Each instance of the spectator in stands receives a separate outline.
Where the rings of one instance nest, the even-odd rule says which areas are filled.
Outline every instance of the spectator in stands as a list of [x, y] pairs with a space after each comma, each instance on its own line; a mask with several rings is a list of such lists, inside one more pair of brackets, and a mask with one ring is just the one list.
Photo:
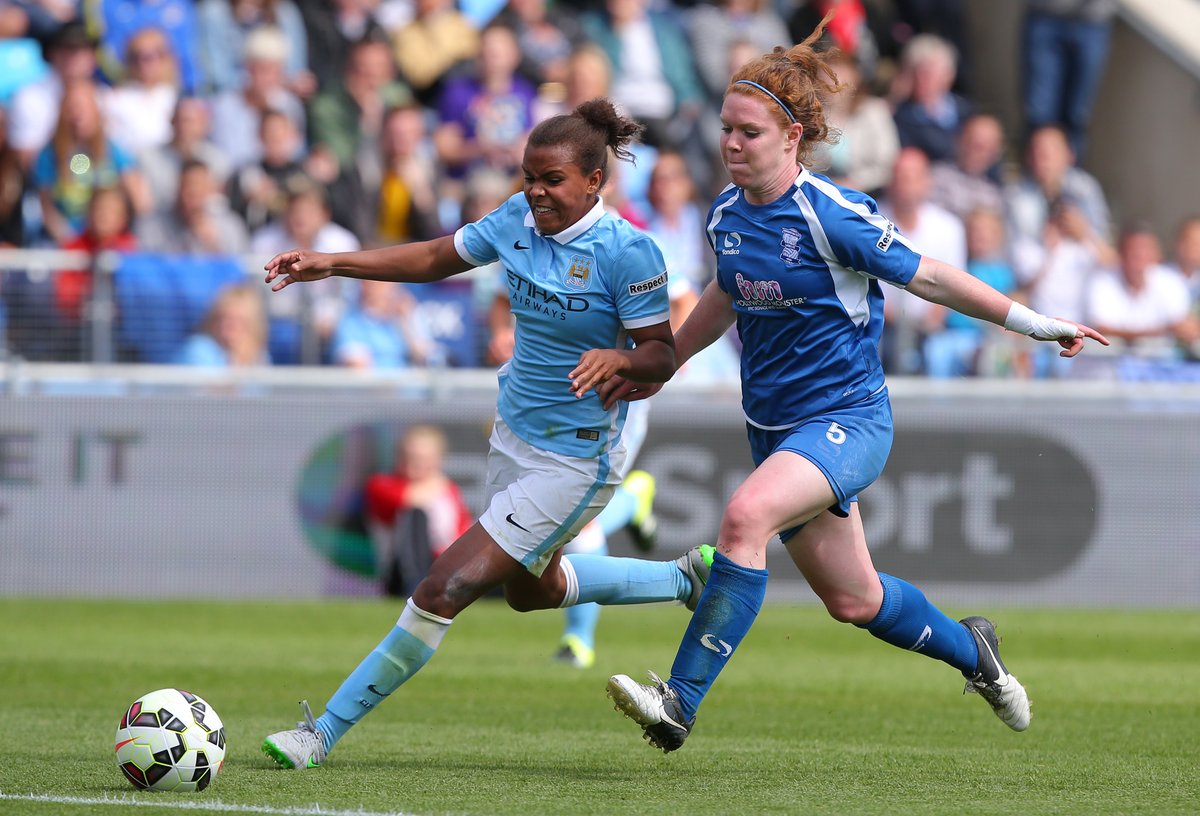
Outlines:
[[246, 283], [224, 287], [216, 296], [199, 330], [190, 336], [176, 355], [174, 362], [185, 365], [215, 367], [236, 367], [270, 365], [266, 344], [267, 328], [262, 296], [258, 287]]
[[[137, 242], [132, 230], [132, 212], [127, 196], [120, 186], [96, 188], [89, 203], [87, 220], [82, 233], [62, 243], [62, 249], [84, 251], [95, 255], [108, 251], [127, 253], [137, 249]], [[99, 259], [93, 257], [93, 265], [83, 268], [59, 271], [53, 278], [56, 307], [66, 324], [78, 330], [84, 315], [84, 307], [91, 295], [94, 263]]]
[[393, 42], [395, 59], [403, 78], [413, 90], [423, 104], [432, 105], [440, 93], [442, 80], [452, 68], [476, 56], [479, 49], [479, 31], [455, 6], [454, 0], [415, 0], [415, 19], [395, 32]]
[[19, 153], [26, 168], [31, 166], [34, 159], [49, 142], [56, 126], [65, 85], [78, 80], [91, 80], [97, 71], [96, 43], [81, 22], [71, 22], [62, 26], [44, 46], [44, 57], [52, 70], [40, 79], [19, 89], [11, 101], [10, 136], [12, 145]]
[[582, 19], [585, 35], [605, 51], [612, 66], [612, 98], [632, 116], [646, 127], [645, 141], [653, 147], [668, 146], [687, 151], [689, 145], [702, 143], [695, 135], [695, 127], [702, 110], [704, 96], [686, 35], [675, 19], [665, 12], [650, 10], [648, 0], [605, 0], [603, 12], [586, 12]]
[[1050, 124], [1062, 127], [1076, 158], [1084, 155], [1092, 107], [1107, 60], [1113, 19], [1118, 7], [1116, 0], [1027, 0], [1021, 40], [1022, 68], [1022, 94], [1027, 134]]
[[213, 119], [221, 123], [212, 136], [235, 170], [261, 160], [262, 148], [259, 136], [262, 116], [269, 110], [285, 114], [294, 124], [298, 132], [305, 133], [306, 119], [303, 102], [286, 86], [284, 68], [290, 43], [279, 28], [261, 27], [249, 33], [245, 38], [243, 81], [238, 89], [220, 92], [213, 100]]
[[[332, 278], [304, 287], [294, 287], [272, 296], [268, 304], [268, 313], [271, 324], [270, 352], [276, 364], [316, 364], [328, 359], [328, 345], [334, 330], [355, 292], [352, 282], [339, 278]], [[356, 236], [348, 230], [332, 222], [328, 198], [323, 187], [310, 180], [296, 180], [289, 187], [285, 215], [255, 232], [251, 240], [251, 253], [260, 256], [269, 256], [281, 246], [292, 246], [328, 253], [358, 250], [361, 245]]]
[[549, 83], [563, 84], [566, 80], [569, 59], [575, 47], [582, 42], [582, 34], [576, 14], [565, 14], [546, 0], [510, 0], [497, 19], [515, 32], [523, 60], [518, 72], [534, 84]]
[[357, 304], [342, 315], [333, 333], [332, 356], [334, 364], [356, 369], [393, 370], [442, 362], [442, 356], [422, 324], [416, 306], [416, 299], [401, 285], [388, 282], [365, 280], [358, 283], [359, 297]]
[[244, 166], [231, 176], [228, 186], [228, 194], [231, 208], [242, 217], [251, 233], [282, 216], [286, 208], [287, 193], [293, 181], [310, 182], [302, 157], [303, 139], [293, 120], [281, 112], [268, 110], [262, 114], [257, 138], [262, 147], [262, 155], [258, 162]]
[[192, 159], [185, 161], [180, 171], [178, 190], [174, 206], [170, 211], [140, 219], [135, 230], [141, 247], [147, 251], [173, 254], [216, 255], [242, 254], [247, 250], [248, 240], [245, 224], [230, 209], [219, 182], [208, 165], [200, 160]]
[[[900, 148], [899, 139], [890, 108], [884, 100], [871, 94], [854, 59], [840, 53], [828, 61], [839, 83], [846, 88], [843, 92], [821, 95], [828, 123], [840, 132], [840, 138], [832, 144], [824, 143], [814, 153], [814, 165], [820, 171], [830, 176], [835, 182], [861, 190], [873, 196], [879, 195], [887, 186]], [[750, 56], [755, 57], [762, 53], [761, 48]]]
[[286, 43], [283, 68], [287, 87], [300, 98], [307, 98], [316, 92], [316, 78], [308, 68], [307, 34], [302, 16], [292, 0], [200, 0], [197, 9], [198, 33], [201, 45], [200, 52], [209, 93], [240, 90], [244, 82], [244, 64], [247, 41], [254, 30], [269, 26], [280, 31]]
[[427, 131], [424, 110], [415, 103], [392, 108], [386, 115], [382, 135], [383, 176], [378, 195], [377, 219], [374, 240], [383, 244], [428, 240], [442, 233], [438, 215], [438, 168], [435, 151]]
[[0, 33], [0, 38], [21, 35], [44, 42], [54, 37], [63, 26], [76, 19], [79, 9], [79, 0], [4, 0], [0, 5]]
[[1190, 317], [1178, 332], [1180, 341], [1186, 355], [1192, 360], [1200, 360], [1200, 216], [1192, 216], [1183, 220], [1177, 229], [1174, 246], [1174, 262], [1170, 267], [1181, 276], [1188, 288]]
[[678, 152], [664, 150], [659, 152], [650, 176], [647, 199], [649, 204], [647, 231], [656, 242], [663, 254], [669, 278], [683, 278], [698, 292], [708, 283], [714, 271], [709, 264], [711, 253], [706, 244], [704, 214], [699, 205], [696, 188], [684, 157]]
[[[381, 36], [369, 36], [353, 44], [348, 57], [343, 82], [317, 95], [310, 105], [310, 142], [312, 146], [308, 169], [323, 183], [332, 187], [331, 192], [339, 222], [360, 237], [372, 233], [373, 214], [369, 211], [382, 177], [382, 162], [379, 147], [385, 113], [389, 108], [410, 103], [413, 98], [409, 88], [397, 79], [388, 41]], [[330, 165], [331, 173], [313, 168], [313, 162]]]
[[967, 4], [965, 0], [893, 0], [888, 4], [870, 3], [875, 13], [880, 14], [879, 6], [894, 5], [894, 13], [887, 15], [888, 35], [893, 43], [883, 50], [903, 49], [918, 35], [933, 35], [950, 44], [959, 56], [958, 69], [955, 76], [954, 89], [958, 94], [969, 95], [971, 86], [970, 44], [968, 40], [967, 13]]
[[485, 166], [502, 172], [515, 173], [519, 167], [526, 137], [533, 124], [533, 105], [537, 91], [528, 80], [516, 73], [521, 58], [515, 33], [505, 25], [491, 24], [481, 33], [479, 53], [470, 71], [446, 80], [438, 104], [440, 124], [435, 135], [439, 158], [451, 174], [460, 176], [473, 167]]
[[[936, 258], [961, 269], [966, 267], [967, 258], [964, 226], [958, 218], [930, 201], [930, 163], [926, 155], [915, 147], [905, 147], [899, 153], [885, 199], [879, 202], [880, 211], [896, 225], [912, 246], [924, 256]], [[901, 288], [883, 286], [886, 319], [881, 342], [881, 353], [886, 371], [914, 375], [924, 372], [922, 349], [924, 337], [941, 326], [944, 316], [929, 302]]]
[[397, 443], [391, 472], [370, 475], [365, 486], [365, 505], [368, 518], [367, 527], [375, 547], [382, 589], [388, 595], [405, 598], [409, 597], [434, 560], [475, 521], [458, 485], [445, 474], [444, 464], [447, 442], [443, 431], [431, 425], [414, 425], [407, 428]]
[[[939, 326], [925, 338], [924, 353], [928, 375], [935, 378], [962, 377], [981, 373], [981, 357], [987, 342], [996, 347], [1003, 344], [1004, 332], [994, 325], [936, 305], [929, 323]], [[969, 273], [1003, 294], [1013, 297], [1018, 289], [1015, 272], [1005, 256], [1005, 226], [1003, 212], [998, 209], [979, 209], [967, 214], [965, 228], [968, 258], [966, 268]], [[995, 353], [987, 374], [995, 374], [1002, 368], [1001, 354]], [[1005, 348], [1002, 353], [1011, 360], [1015, 355]]]
[[127, 70], [122, 79], [105, 97], [104, 111], [110, 135], [124, 148], [134, 154], [161, 146], [169, 142], [171, 137], [171, 121], [180, 92], [179, 69], [167, 35], [158, 28], [144, 28], [134, 33], [126, 43], [125, 59]]
[[1087, 288], [1087, 310], [1089, 319], [1101, 328], [1097, 329], [1119, 343], [1124, 343], [1126, 352], [1142, 357], [1170, 359], [1175, 355], [1175, 340], [1188, 330], [1189, 300], [1186, 282], [1177, 272], [1163, 265], [1159, 239], [1147, 225], [1136, 224], [1123, 230], [1119, 243], [1119, 262], [1116, 270], [1106, 269], [1095, 276]]
[[8, 111], [0, 105], [0, 247], [18, 247], [24, 244], [23, 200], [26, 184], [25, 174], [21, 156], [11, 143]]
[[1004, 148], [1004, 136], [1001, 124], [996, 117], [986, 114], [975, 114], [966, 120], [958, 137], [953, 161], [941, 161], [934, 164], [931, 170], [931, 200], [964, 220], [969, 213], [982, 209], [1004, 212], [1004, 200], [1001, 188], [1001, 164]]
[[165, 213], [174, 206], [177, 198], [180, 174], [185, 161], [198, 160], [208, 165], [219, 184], [229, 177], [230, 166], [222, 152], [210, 139], [212, 128], [212, 112], [208, 100], [201, 97], [184, 96], [178, 99], [172, 121], [172, 137], [169, 144], [143, 152], [138, 158], [138, 164], [147, 182], [154, 213]]
[[45, 233], [55, 244], [61, 244], [81, 232], [93, 190], [104, 186], [121, 185], [130, 198], [136, 214], [148, 212], [151, 206], [148, 189], [131, 156], [108, 137], [100, 109], [98, 87], [90, 80], [74, 80], [65, 87], [54, 133], [50, 142], [39, 154], [33, 166], [32, 182], [40, 197], [42, 226]]
[[[105, 79], [113, 84], [120, 84], [132, 67], [123, 61], [128, 52], [128, 42], [135, 34], [149, 28], [157, 29], [166, 35], [166, 48], [177, 68], [178, 88], [185, 94], [196, 94], [204, 88], [204, 79], [197, 55], [197, 27], [193, 0], [105, 0], [105, 2], [85, 2], [81, 4], [88, 30], [100, 33], [99, 58]], [[167, 118], [173, 107], [167, 107]]]
[[1094, 233], [1106, 242], [1110, 233], [1109, 209], [1099, 182], [1087, 172], [1075, 166], [1075, 157], [1064, 131], [1058, 126], [1044, 126], [1031, 135], [1026, 151], [1026, 168], [1022, 178], [1006, 187], [1004, 192], [1010, 227], [1010, 237], [1016, 242], [1039, 242], [1050, 211], [1061, 202], [1079, 209]]
[[330, 90], [341, 82], [349, 53], [354, 43], [365, 38], [374, 38], [387, 35], [410, 20], [413, 13], [409, 0], [307, 0], [295, 0], [304, 22], [307, 35], [308, 68], [315, 74], [318, 91]]
[[913, 38], [903, 50], [901, 73], [897, 78], [896, 92], [901, 100], [896, 107], [895, 120], [901, 146], [919, 148], [932, 161], [953, 160], [958, 133], [971, 111], [971, 105], [967, 100], [952, 91], [957, 68], [957, 55], [952, 44], [933, 35], [923, 34]]
[[704, 85], [710, 104], [719, 106], [730, 76], [727, 56], [733, 41], [745, 41], [752, 44], [755, 55], [790, 43], [790, 39], [786, 25], [769, 0], [716, 0], [713, 4], [703, 3], [693, 6], [687, 18], [687, 29], [698, 74]]
[[[1117, 264], [1117, 255], [1105, 239], [1094, 230], [1080, 209], [1063, 200], [1053, 207], [1044, 226], [1041, 241], [1014, 247], [1015, 268], [1022, 288], [1029, 293], [1030, 306], [1044, 314], [1083, 319], [1087, 312], [1087, 294], [1091, 280], [1100, 269], [1109, 268]], [[1059, 358], [1034, 351], [1036, 376], [1060, 376], [1068, 371], [1069, 365], [1059, 362]]]

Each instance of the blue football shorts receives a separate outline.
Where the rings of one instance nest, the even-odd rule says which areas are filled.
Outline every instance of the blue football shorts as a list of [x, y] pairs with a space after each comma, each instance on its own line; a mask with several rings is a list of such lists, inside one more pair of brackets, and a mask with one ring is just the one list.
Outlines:
[[[837, 499], [830, 511], [842, 517], [848, 516], [851, 502], [858, 500], [856, 495], [874, 482], [881, 474], [891, 449], [893, 438], [893, 419], [886, 386], [862, 402], [811, 417], [794, 426], [779, 430], [766, 430], [747, 423], [747, 431], [753, 459], [756, 467], [777, 451], [784, 450], [794, 452], [815, 464], [826, 477]], [[785, 541], [799, 531], [800, 526], [780, 532], [780, 538]]]

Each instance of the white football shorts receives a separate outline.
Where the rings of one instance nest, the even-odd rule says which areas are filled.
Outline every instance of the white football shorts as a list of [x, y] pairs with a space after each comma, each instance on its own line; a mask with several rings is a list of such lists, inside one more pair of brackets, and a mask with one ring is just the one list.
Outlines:
[[486, 508], [478, 521], [503, 550], [536, 576], [541, 575], [554, 552], [572, 540], [607, 504], [616, 488], [625, 479], [629, 456], [623, 441], [596, 459], [578, 458], [539, 449], [519, 439], [497, 414], [491, 436], [485, 492]]

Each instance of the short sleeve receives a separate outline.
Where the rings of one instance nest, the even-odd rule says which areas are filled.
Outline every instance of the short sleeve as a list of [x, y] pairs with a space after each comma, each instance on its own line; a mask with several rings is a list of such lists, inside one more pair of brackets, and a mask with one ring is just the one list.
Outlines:
[[909, 241], [902, 236], [893, 222], [877, 212], [872, 201], [858, 202], [852, 207], [838, 207], [833, 210], [834, 219], [822, 219], [831, 250], [844, 267], [904, 287], [915, 277], [921, 257]]
[[637, 329], [667, 321], [669, 317], [668, 277], [663, 256], [654, 241], [644, 234], [638, 233], [614, 260], [614, 266], [619, 272], [614, 281], [616, 288], [613, 294], [622, 324], [626, 329]]
[[517, 193], [495, 210], [475, 222], [464, 225], [453, 235], [456, 249], [463, 260], [475, 266], [483, 266], [499, 260], [498, 246], [500, 237], [504, 230], [510, 228], [515, 218], [519, 224], [524, 222], [525, 202], [523, 193]]

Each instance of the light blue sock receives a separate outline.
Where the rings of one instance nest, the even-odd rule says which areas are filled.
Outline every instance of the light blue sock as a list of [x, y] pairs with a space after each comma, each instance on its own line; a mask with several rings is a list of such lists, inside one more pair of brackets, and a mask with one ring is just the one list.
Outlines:
[[567, 595], [562, 605], [567, 606], [592, 602], [608, 605], [636, 604], [688, 599], [691, 592], [691, 582], [673, 561], [653, 561], [586, 554], [574, 554], [563, 557], [562, 564], [568, 583]]
[[928, 601], [920, 589], [902, 580], [880, 572], [879, 577], [883, 590], [883, 600], [880, 611], [872, 621], [860, 626], [876, 637], [897, 647], [920, 653], [945, 662], [964, 672], [975, 673], [978, 661], [978, 648], [974, 638], [966, 627], [948, 617]]
[[630, 523], [637, 509], [638, 498], [621, 484], [616, 490], [612, 498], [595, 520], [607, 538]]
[[578, 637], [588, 648], [595, 649], [595, 634], [601, 612], [601, 606], [596, 603], [586, 603], [571, 606], [565, 609], [565, 628], [563, 634], [564, 638], [572, 636]]
[[714, 557], [710, 576], [687, 628], [673, 664], [669, 684], [677, 693], [686, 718], [691, 719], [714, 681], [755, 620], [764, 600], [768, 576], [768, 571], [739, 566], [718, 552]]
[[348, 730], [421, 668], [435, 652], [452, 621], [420, 610], [410, 598], [395, 626], [388, 634], [348, 677], [327, 703], [325, 712], [316, 721], [328, 752]]

